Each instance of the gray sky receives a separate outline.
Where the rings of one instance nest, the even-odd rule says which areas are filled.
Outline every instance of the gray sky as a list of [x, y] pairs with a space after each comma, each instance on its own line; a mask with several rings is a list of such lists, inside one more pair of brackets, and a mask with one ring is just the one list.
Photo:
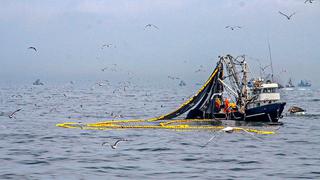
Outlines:
[[[320, 80], [317, 74], [320, 67], [320, 34], [320, 1], [315, 1], [311, 4], [305, 4], [303, 0], [203, 0], [199, 1], [185, 0], [65, 0], [45, 0], [0, 0], [0, 82], [8, 82], [32, 81], [38, 78], [50, 81], [88, 79], [108, 79], [123, 77], [130, 71], [138, 77], [143, 77], [151, 79], [166, 79], [168, 75], [175, 75], [186, 78], [204, 81], [216, 63], [219, 55], [231, 54], [236, 56], [242, 54], [248, 55], [252, 73], [258, 73], [258, 63], [251, 59], [258, 58], [264, 66], [269, 63], [267, 41], [270, 40], [276, 77], [280, 72], [283, 83], [291, 76], [294, 80], [307, 79], [312, 80], [314, 86], [319, 87]], [[121, 72], [103, 72], [99, 70], [106, 66], [110, 66], [116, 63]], [[288, 20], [277, 12], [279, 11], [289, 14], [296, 12], [292, 19]], [[244, 27], [233, 31], [224, 27], [228, 25], [238, 25]], [[150, 23], [156, 25], [160, 29], [150, 28], [145, 31], [144, 26]], [[107, 48], [101, 49], [102, 44], [114, 44], [117, 48]], [[207, 72], [194, 73], [202, 64]], [[26, 48], [33, 46], [37, 48], [38, 53]]]

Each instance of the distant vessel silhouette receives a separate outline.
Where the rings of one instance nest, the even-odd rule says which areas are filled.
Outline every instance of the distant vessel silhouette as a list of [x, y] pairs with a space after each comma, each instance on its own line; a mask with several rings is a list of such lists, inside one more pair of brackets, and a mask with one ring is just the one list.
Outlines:
[[40, 83], [40, 79], [37, 79], [34, 83], [33, 81], [33, 85], [44, 85], [41, 81]]
[[292, 79], [290, 78], [287, 85], [286, 86], [287, 88], [291, 88], [295, 87], [292, 82]]
[[301, 80], [299, 84], [298, 83], [298, 87], [311, 87], [311, 82], [306, 80]]

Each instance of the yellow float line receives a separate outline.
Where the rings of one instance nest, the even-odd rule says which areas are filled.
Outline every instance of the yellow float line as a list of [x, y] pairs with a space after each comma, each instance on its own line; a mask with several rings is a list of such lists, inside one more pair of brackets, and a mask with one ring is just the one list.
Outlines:
[[106, 121], [95, 123], [93, 124], [113, 124], [124, 123], [128, 123], [143, 122], [147, 122], [147, 120], [143, 119], [132, 119], [128, 120], [112, 120]]
[[[220, 130], [226, 127], [224, 126], [191, 126], [186, 124], [176, 125], [134, 125], [130, 126], [124, 125], [108, 124], [96, 123], [88, 124], [84, 126], [74, 126], [79, 124], [77, 123], [68, 122], [68, 123], [57, 124], [56, 126], [60, 127], [69, 128], [79, 128], [89, 130], [96, 130], [117, 129], [169, 129], [182, 130], [180, 129], [189, 130], [195, 130], [199, 129], [204, 130]], [[235, 131], [239, 131], [246, 130], [246, 131], [258, 134], [275, 134], [275, 132], [252, 129], [246, 129], [237, 127], [233, 127]]]
[[172, 120], [167, 122], [163, 122], [159, 124], [162, 126], [164, 126], [174, 123], [189, 122], [214, 122], [217, 120], [211, 119], [181, 119], [177, 120]]

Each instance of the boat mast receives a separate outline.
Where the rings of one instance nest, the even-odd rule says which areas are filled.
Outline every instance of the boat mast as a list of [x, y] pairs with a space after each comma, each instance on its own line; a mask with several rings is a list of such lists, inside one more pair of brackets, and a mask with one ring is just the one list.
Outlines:
[[[232, 92], [232, 94], [236, 96], [235, 97], [241, 113], [245, 113], [245, 111], [248, 99], [247, 89], [248, 79], [248, 68], [247, 64], [245, 60], [245, 56], [241, 56], [243, 60], [239, 61], [238, 60], [233, 58], [231, 55], [227, 55], [226, 57], [222, 57], [221, 59], [226, 65], [227, 72], [228, 76], [231, 86], [231, 88], [228, 86], [221, 80], [220, 81], [223, 85], [227, 87], [228, 90]], [[241, 67], [241, 69], [237, 69], [236, 65]], [[241, 73], [242, 77], [239, 76], [239, 73]]]
[[243, 72], [242, 85], [241, 95], [240, 100], [241, 100], [240, 103], [240, 111], [241, 113], [245, 113], [247, 103], [248, 99], [247, 89], [248, 79], [248, 74], [247, 76], [248, 71], [248, 67], [244, 56], [244, 59], [242, 63], [241, 64]]
[[274, 81], [274, 77], [273, 79], [274, 73], [272, 60], [271, 49], [269, 39], [268, 37], [268, 44], [269, 56], [271, 68], [271, 71], [272, 75], [271, 73], [272, 83]]
[[233, 89], [235, 89], [238, 94], [240, 94], [240, 83], [237, 70], [235, 66], [235, 62], [233, 61], [233, 57], [230, 55], [228, 55], [222, 59], [226, 66], [227, 72], [229, 79], [230, 82]]

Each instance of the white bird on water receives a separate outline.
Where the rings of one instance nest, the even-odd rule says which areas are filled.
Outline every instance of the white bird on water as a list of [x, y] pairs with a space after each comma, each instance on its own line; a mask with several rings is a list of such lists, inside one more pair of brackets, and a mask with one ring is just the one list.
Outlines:
[[[261, 139], [257, 137], [254, 136], [254, 135], [243, 128], [237, 128], [228, 126], [218, 131], [219, 132], [232, 133], [236, 130], [239, 130], [244, 132], [250, 135], [252, 136], [250, 137], [252, 137], [260, 141], [261, 141]], [[203, 147], [202, 145], [202, 148], [206, 147], [216, 136], [214, 134]]]
[[109, 146], [113, 149], [116, 149], [119, 142], [124, 141], [129, 141], [131, 140], [124, 139], [120, 139], [118, 140], [113, 144], [109, 144], [108, 142], [104, 142], [103, 141], [102, 146], [106, 144], [111, 145]]

